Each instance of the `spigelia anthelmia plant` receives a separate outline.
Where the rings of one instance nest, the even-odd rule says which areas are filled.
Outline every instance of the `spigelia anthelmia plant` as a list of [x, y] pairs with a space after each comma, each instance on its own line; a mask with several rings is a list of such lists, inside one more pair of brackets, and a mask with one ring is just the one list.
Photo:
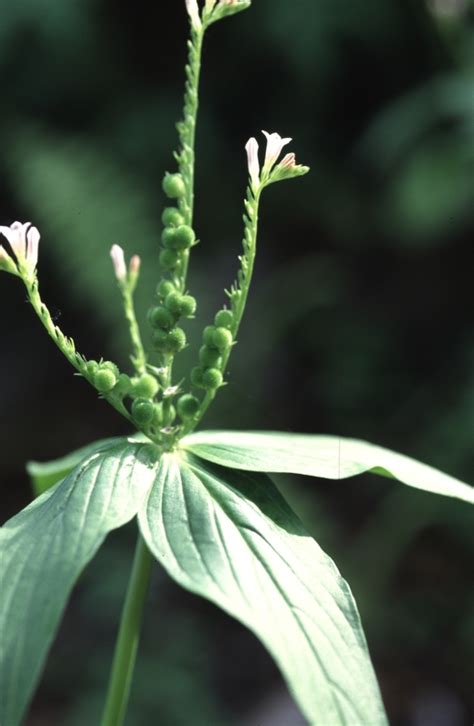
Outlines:
[[[245, 197], [243, 240], [235, 282], [222, 295], [222, 306], [204, 328], [193, 366], [185, 378], [176, 379], [173, 369], [174, 360], [187, 345], [185, 327], [193, 324], [197, 305], [188, 276], [190, 258], [199, 234], [193, 224], [195, 148], [202, 46], [209, 27], [250, 7], [250, 0], [186, 0], [190, 28], [183, 114], [178, 126], [179, 143], [174, 166], [163, 177], [162, 188], [167, 199], [163, 214], [159, 259], [142, 261], [161, 270], [145, 321], [136, 320], [133, 294], [140, 282], [140, 259], [134, 254], [127, 263], [123, 249], [115, 243], [111, 250], [112, 266], [130, 333], [131, 369], [123, 372], [113, 360], [87, 360], [54, 321], [40, 293], [38, 267], [39, 229], [25, 222], [1, 226], [0, 270], [20, 278], [33, 309], [51, 338], [81, 378], [130, 423], [130, 436], [94, 442], [58, 461], [30, 467], [37, 498], [2, 527], [0, 540], [2, 583], [0, 605], [1, 662], [0, 719], [2, 726], [18, 726], [25, 714], [70, 593], [83, 568], [91, 561], [109, 532], [135, 519], [137, 543], [101, 720], [102, 726], [117, 726], [124, 721], [151, 569], [157, 562], [183, 587], [211, 601], [251, 629], [273, 656], [305, 718], [313, 725], [380, 726], [387, 721], [354, 597], [329, 556], [312, 539], [270, 479], [272, 473], [286, 472], [342, 480], [368, 471], [426, 491], [474, 503], [473, 488], [430, 467], [366, 442], [333, 436], [199, 429], [206, 412], [226, 381], [227, 368], [244, 315], [254, 267], [260, 206], [264, 193], [272, 184], [305, 176], [310, 169], [297, 162], [288, 138], [269, 130], [247, 142], [248, 184]], [[151, 340], [150, 350], [142, 341]]]

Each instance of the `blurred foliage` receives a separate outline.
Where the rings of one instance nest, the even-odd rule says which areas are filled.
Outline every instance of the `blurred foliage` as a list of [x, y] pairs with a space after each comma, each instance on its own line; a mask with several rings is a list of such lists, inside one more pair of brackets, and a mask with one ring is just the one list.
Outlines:
[[[313, 167], [310, 178], [270, 189], [264, 200], [255, 285], [225, 387], [205, 425], [324, 432], [366, 438], [419, 458], [469, 481], [474, 471], [474, 359], [472, 311], [472, 252], [474, 225], [474, 3], [460, 0], [254, 0], [253, 9], [211, 30], [206, 46], [198, 146], [196, 229], [201, 243], [192, 253], [190, 288], [201, 302], [196, 322], [188, 326], [190, 346], [183, 357], [181, 372], [194, 360], [201, 328], [224, 301], [223, 289], [234, 279], [240, 238], [240, 204], [246, 179], [244, 143], [261, 128], [292, 135], [298, 160]], [[126, 366], [126, 334], [108, 254], [114, 241], [144, 259], [138, 306], [143, 316], [157, 280], [156, 245], [160, 234], [161, 174], [173, 169], [174, 121], [179, 117], [186, 13], [182, 2], [116, 4], [110, 1], [20, 0], [3, 6], [0, 30], [0, 80], [4, 100], [0, 122], [0, 215], [3, 224], [30, 219], [41, 229], [40, 277], [43, 293], [65, 331], [74, 336], [85, 355], [118, 358]], [[281, 478], [277, 481], [316, 538], [335, 559], [356, 593], [390, 715], [394, 725], [433, 726], [417, 717], [434, 693], [458, 706], [449, 726], [467, 723], [474, 640], [469, 562], [472, 557], [472, 527], [464, 506], [366, 477], [343, 483]], [[214, 608], [180, 591], [157, 571], [145, 626], [129, 724], [251, 724], [251, 709], [282, 686], [274, 666], [253, 637]], [[93, 439], [127, 431], [127, 426], [69, 371], [25, 306], [15, 279], [1, 278], [0, 431], [4, 519], [26, 504], [30, 496], [23, 465], [26, 459], [54, 458]], [[113, 536], [79, 583], [32, 711], [29, 725], [93, 723], [99, 707], [130, 558], [131, 530]]]

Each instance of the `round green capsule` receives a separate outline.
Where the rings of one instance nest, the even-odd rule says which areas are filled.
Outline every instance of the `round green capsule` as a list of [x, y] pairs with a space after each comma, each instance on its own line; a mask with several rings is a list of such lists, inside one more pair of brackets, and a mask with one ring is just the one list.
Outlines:
[[[161, 235], [161, 239], [162, 245], [166, 248], [172, 249], [175, 248], [174, 242], [174, 238], [176, 234], [176, 228], [168, 226], [164, 228]], [[180, 249], [177, 246], [176, 249]]]
[[179, 316], [181, 313], [181, 304], [183, 296], [178, 291], [174, 290], [167, 295], [165, 299], [165, 304], [167, 309], [173, 314]]
[[114, 393], [121, 395], [122, 397], [127, 395], [131, 391], [132, 387], [132, 382], [130, 378], [127, 374], [123, 373], [119, 375], [118, 380], [114, 389]]
[[193, 316], [196, 311], [197, 305], [196, 299], [190, 295], [182, 295], [180, 303], [180, 314], [184, 317], [189, 317]]
[[176, 250], [170, 249], [165, 249], [160, 252], [159, 261], [162, 267], [168, 270], [174, 269], [177, 265], [180, 259], [179, 254]]
[[194, 367], [191, 371], [191, 379], [192, 385], [198, 388], [203, 388], [203, 377], [204, 369], [201, 367]]
[[163, 190], [168, 197], [173, 199], [177, 199], [182, 198], [185, 194], [186, 190], [184, 181], [182, 176], [178, 173], [170, 174], [171, 173], [166, 173], [163, 179], [162, 186]]
[[100, 365], [100, 369], [106, 369], [112, 371], [116, 377], [117, 379], [120, 373], [119, 369], [117, 365], [111, 361], [103, 361]]
[[94, 384], [97, 389], [100, 393], [107, 393], [111, 391], [115, 386], [117, 382], [117, 377], [113, 371], [107, 368], [101, 368], [94, 374]]
[[194, 396], [190, 394], [185, 394], [179, 398], [177, 405], [177, 411], [181, 418], [185, 419], [189, 418], [193, 418], [199, 410], [200, 404], [198, 399]]
[[229, 349], [232, 343], [233, 338], [231, 332], [227, 328], [219, 327], [214, 330], [212, 337], [213, 344], [221, 351], [225, 351]]
[[162, 425], [163, 421], [163, 406], [161, 402], [154, 404], [154, 409], [153, 416], [151, 421], [151, 425], [158, 428]]
[[148, 313], [148, 320], [150, 324], [153, 328], [157, 328], [170, 329], [174, 325], [175, 319], [173, 315], [166, 307], [162, 306], [157, 306], [150, 309]]
[[142, 398], [138, 398], [132, 402], [132, 415], [136, 422], [140, 425], [144, 425], [148, 424], [152, 421], [154, 414], [154, 406], [153, 402], [147, 399]]
[[186, 344], [186, 338], [185, 331], [178, 327], [170, 331], [167, 335], [165, 345], [165, 351], [172, 354], [176, 354], [185, 348]]
[[152, 339], [152, 344], [154, 349], [161, 352], [165, 352], [166, 348], [166, 342], [168, 334], [168, 331], [162, 329], [158, 329], [153, 332]]
[[195, 240], [195, 236], [194, 232], [192, 228], [186, 225], [182, 225], [174, 229], [174, 233], [170, 241], [169, 246], [177, 250], [185, 250], [192, 246], [192, 245]]
[[133, 388], [133, 393], [135, 396], [144, 398], [151, 399], [156, 395], [159, 389], [159, 384], [155, 377], [151, 374], [145, 373], [134, 383]]
[[213, 336], [216, 329], [216, 327], [211, 325], [205, 327], [203, 333], [203, 342], [208, 345], [211, 346], [215, 347], [213, 340]]
[[156, 291], [157, 295], [165, 299], [167, 295], [175, 289], [174, 285], [171, 281], [166, 279], [162, 279], [157, 286]]
[[99, 365], [97, 361], [93, 360], [89, 360], [88, 362], [87, 360], [86, 367], [87, 373], [92, 376], [96, 373], [99, 367]]
[[204, 345], [199, 349], [199, 360], [203, 367], [217, 367], [221, 364], [222, 360], [220, 352], [215, 348]]
[[218, 369], [214, 368], [208, 368], [203, 372], [202, 381], [203, 385], [205, 389], [212, 390], [216, 389], [222, 385], [223, 379], [222, 373]]
[[234, 316], [232, 311], [227, 309], [222, 310], [218, 311], [215, 317], [214, 321], [216, 326], [219, 327], [230, 328], [234, 321]]
[[167, 227], [169, 226], [178, 227], [184, 223], [184, 218], [180, 212], [176, 207], [169, 207], [164, 209], [161, 217], [163, 225]]

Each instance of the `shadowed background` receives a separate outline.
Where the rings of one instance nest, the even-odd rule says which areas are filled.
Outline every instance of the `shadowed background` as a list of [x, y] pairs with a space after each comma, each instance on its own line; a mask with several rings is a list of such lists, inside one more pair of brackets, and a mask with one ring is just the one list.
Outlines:
[[[363, 438], [416, 457], [468, 481], [473, 479], [474, 361], [472, 286], [474, 215], [474, 6], [461, 0], [254, 0], [253, 9], [212, 27], [206, 40], [198, 137], [196, 232], [202, 243], [192, 251], [189, 287], [199, 300], [197, 320], [186, 325], [190, 346], [178, 367], [184, 374], [196, 359], [201, 330], [225, 300], [223, 292], [236, 274], [246, 176], [245, 141], [263, 128], [293, 137], [297, 160], [312, 167], [309, 177], [273, 186], [264, 193], [255, 281], [227, 381], [206, 419], [206, 427], [267, 429], [338, 434]], [[185, 2], [113, 3], [108, 0], [23, 0], [3, 6], [0, 30], [0, 78], [3, 101], [0, 117], [0, 223], [31, 220], [41, 231], [39, 272], [42, 294], [58, 323], [86, 356], [111, 358], [127, 367], [127, 333], [108, 255], [112, 242], [143, 258], [138, 307], [145, 314], [159, 276], [156, 262], [164, 198], [159, 188], [164, 170], [173, 171], [174, 124], [180, 115], [186, 28]], [[469, 683], [473, 683], [473, 591], [469, 579], [473, 521], [466, 506], [369, 476], [339, 483], [280, 476], [277, 481], [320, 545], [332, 555], [355, 592], [392, 725], [406, 726], [463, 726], [470, 723]], [[303, 722], [289, 700], [277, 670], [254, 637], [209, 604], [180, 590], [156, 567], [127, 725], [295, 726]], [[0, 422], [2, 521], [31, 500], [24, 461], [57, 457], [96, 438], [129, 432], [126, 423], [77, 377], [43, 332], [17, 279], [1, 274]], [[133, 548], [133, 525], [112, 535], [78, 583], [26, 726], [96, 724]]]

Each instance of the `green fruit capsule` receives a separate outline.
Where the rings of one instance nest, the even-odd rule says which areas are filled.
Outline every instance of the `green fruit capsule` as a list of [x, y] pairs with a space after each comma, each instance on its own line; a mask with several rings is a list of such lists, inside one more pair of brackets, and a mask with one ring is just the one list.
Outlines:
[[179, 398], [177, 405], [177, 411], [181, 418], [185, 419], [192, 418], [196, 415], [199, 410], [200, 405], [198, 399], [194, 396], [190, 394], [185, 394]]
[[186, 336], [184, 332], [181, 328], [175, 328], [169, 332], [160, 329], [155, 331], [153, 334], [152, 341], [154, 349], [162, 353], [175, 354], [181, 351], [186, 345]]
[[202, 367], [194, 367], [191, 371], [191, 381], [193, 385], [198, 388], [203, 388], [203, 375], [204, 371]]
[[87, 360], [86, 367], [87, 373], [92, 376], [96, 373], [99, 367], [99, 365], [97, 361], [93, 360], [89, 360], [88, 362]]
[[163, 225], [167, 227], [169, 226], [178, 227], [184, 223], [184, 218], [177, 208], [173, 207], [169, 207], [164, 209], [161, 217]]
[[216, 316], [214, 321], [216, 326], [219, 327], [230, 328], [234, 321], [234, 316], [232, 310], [224, 309], [217, 312]]
[[181, 313], [181, 304], [183, 296], [178, 291], [174, 290], [167, 295], [165, 301], [166, 308], [173, 314], [179, 316]]
[[117, 383], [114, 389], [114, 393], [121, 395], [123, 397], [127, 395], [131, 391], [132, 387], [132, 382], [130, 378], [127, 374], [123, 373], [118, 377]]
[[162, 267], [168, 270], [174, 269], [177, 265], [180, 259], [179, 254], [177, 251], [170, 249], [165, 249], [161, 251], [159, 257], [159, 261]]
[[221, 364], [222, 360], [220, 353], [216, 348], [210, 347], [205, 345], [200, 348], [199, 353], [199, 360], [203, 367], [217, 367]]
[[111, 370], [117, 379], [120, 373], [119, 369], [116, 364], [111, 361], [104, 361], [100, 364], [100, 368], [103, 369]]
[[145, 373], [134, 383], [133, 388], [133, 395], [144, 398], [151, 399], [156, 395], [159, 389], [159, 384], [155, 377], [151, 374]]
[[162, 425], [163, 421], [163, 406], [161, 402], [154, 404], [154, 410], [152, 419], [151, 423], [154, 427], [158, 428]]
[[167, 330], [158, 329], [153, 332], [152, 339], [152, 344], [154, 349], [161, 352], [164, 352], [166, 348], [166, 341], [168, 334]]
[[143, 398], [139, 398], [132, 402], [132, 415], [136, 422], [140, 425], [144, 425], [148, 424], [152, 421], [154, 414], [154, 410], [155, 406], [151, 401]]
[[171, 292], [175, 290], [174, 284], [170, 280], [162, 279], [158, 285], [156, 291], [160, 297], [165, 298]]
[[213, 340], [213, 336], [216, 329], [216, 327], [214, 326], [207, 326], [204, 328], [203, 335], [203, 342], [209, 346], [215, 347]]
[[[176, 228], [168, 226], [163, 229], [161, 237], [161, 241], [163, 246], [168, 249], [172, 249], [175, 247], [174, 242], [174, 238], [176, 234]], [[180, 249], [177, 246], [176, 249]]]
[[148, 313], [148, 320], [150, 324], [153, 328], [157, 328], [170, 329], [174, 325], [175, 319], [173, 315], [166, 307], [162, 306], [157, 306], [150, 309]]
[[222, 373], [218, 369], [214, 368], [208, 368], [203, 372], [202, 381], [204, 388], [211, 390], [217, 389], [218, 387], [222, 385], [223, 379]]
[[101, 368], [94, 374], [94, 384], [97, 389], [100, 393], [107, 393], [111, 391], [115, 386], [117, 382], [117, 377], [113, 371], [109, 369], [105, 368]]
[[184, 181], [182, 176], [178, 173], [170, 174], [171, 173], [166, 173], [163, 179], [162, 186], [163, 190], [168, 197], [173, 199], [177, 199], [182, 198], [185, 194], [186, 190]]
[[180, 314], [184, 317], [189, 317], [193, 316], [196, 311], [197, 305], [196, 299], [190, 295], [183, 295], [180, 302]]
[[192, 246], [192, 245], [195, 240], [195, 236], [194, 232], [192, 228], [186, 225], [182, 225], [173, 230], [174, 234], [171, 241], [169, 246], [177, 250], [185, 250]]
[[229, 349], [232, 343], [233, 338], [231, 332], [227, 328], [219, 327], [214, 330], [212, 337], [213, 344], [221, 351], [225, 351]]

